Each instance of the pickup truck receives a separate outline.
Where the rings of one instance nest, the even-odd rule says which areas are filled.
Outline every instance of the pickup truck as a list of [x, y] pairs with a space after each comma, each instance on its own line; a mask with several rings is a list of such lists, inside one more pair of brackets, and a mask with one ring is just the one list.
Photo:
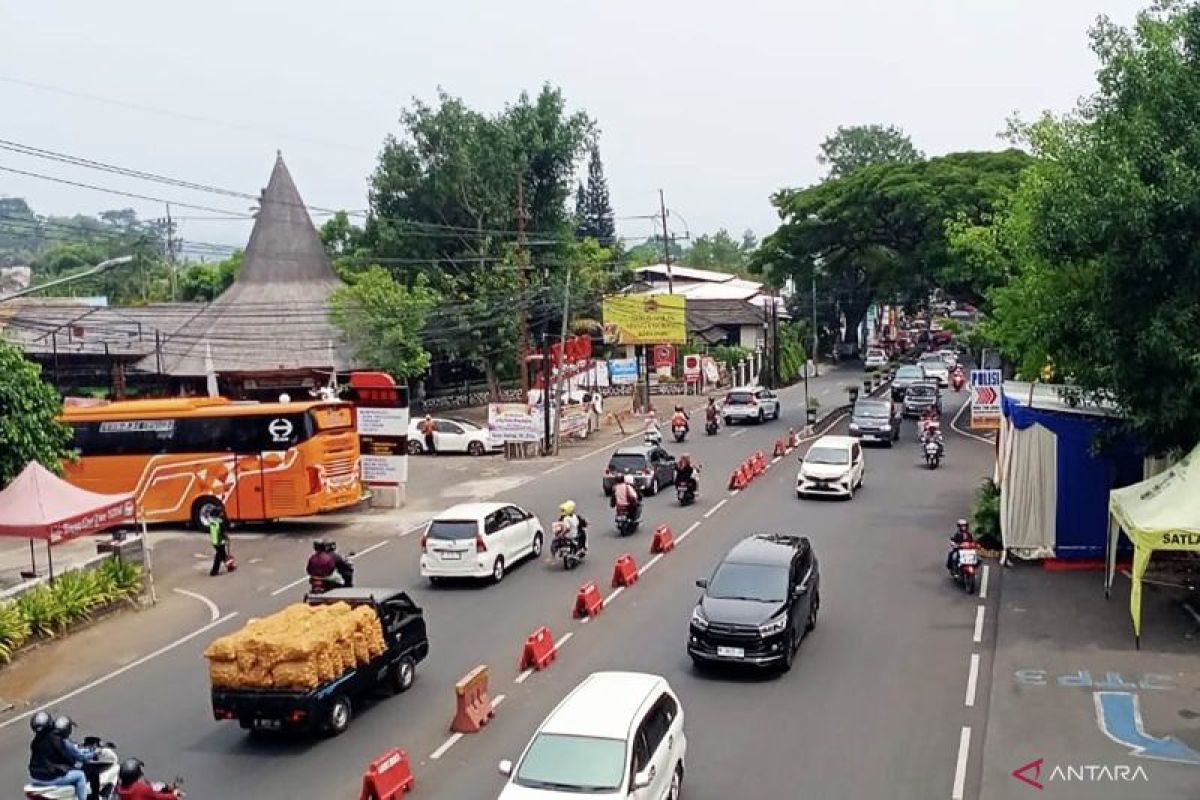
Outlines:
[[297, 731], [337, 735], [347, 730], [352, 718], [354, 705], [382, 685], [398, 694], [410, 688], [415, 678], [416, 664], [428, 656], [429, 646], [422, 609], [403, 591], [396, 589], [354, 587], [337, 589], [306, 597], [306, 602], [313, 605], [343, 602], [353, 606], [370, 605], [381, 619], [385, 650], [365, 665], [353, 668], [307, 692], [278, 690], [211, 688], [212, 709], [215, 720], [237, 720], [243, 729], [261, 731]]

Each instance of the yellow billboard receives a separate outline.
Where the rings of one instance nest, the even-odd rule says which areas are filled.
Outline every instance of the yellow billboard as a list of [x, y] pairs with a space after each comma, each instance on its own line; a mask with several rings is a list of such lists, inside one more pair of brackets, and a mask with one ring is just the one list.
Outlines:
[[682, 295], [658, 294], [608, 295], [602, 302], [604, 336], [606, 342], [626, 345], [649, 344], [683, 344], [687, 341], [685, 299]]

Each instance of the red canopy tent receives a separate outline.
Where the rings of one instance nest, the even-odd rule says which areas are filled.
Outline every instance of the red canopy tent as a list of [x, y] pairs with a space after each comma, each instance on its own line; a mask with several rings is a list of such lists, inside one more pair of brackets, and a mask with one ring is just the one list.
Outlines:
[[34, 539], [46, 540], [50, 572], [53, 578], [53, 567], [50, 546], [135, 520], [135, 502], [132, 494], [100, 494], [81, 489], [59, 478], [34, 461], [0, 493], [0, 536], [29, 538], [32, 560]]

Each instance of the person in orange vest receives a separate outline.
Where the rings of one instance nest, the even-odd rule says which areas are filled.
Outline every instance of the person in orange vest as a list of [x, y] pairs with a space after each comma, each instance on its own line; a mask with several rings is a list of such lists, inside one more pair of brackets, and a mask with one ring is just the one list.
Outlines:
[[421, 425], [421, 430], [424, 436], [425, 449], [428, 454], [433, 455], [436, 453], [434, 436], [435, 428], [435, 424], [432, 416], [427, 413]]

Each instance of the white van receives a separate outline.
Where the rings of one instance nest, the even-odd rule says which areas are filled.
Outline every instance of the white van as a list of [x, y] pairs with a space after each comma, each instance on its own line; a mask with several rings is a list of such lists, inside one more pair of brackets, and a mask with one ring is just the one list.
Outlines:
[[861, 487], [865, 471], [865, 462], [861, 444], [857, 438], [846, 436], [824, 436], [815, 441], [801, 460], [796, 486], [797, 497], [802, 498], [807, 495], [821, 495], [839, 496], [852, 499], [855, 490]]
[[515, 765], [507, 760], [499, 762], [500, 773], [510, 777], [498, 800], [554, 800], [558, 798], [632, 798], [636, 800], [673, 800], [679, 797], [684, 775], [687, 744], [683, 726], [684, 716], [680, 701], [664, 678], [651, 674], [627, 672], [596, 672], [585, 678], [545, 719]]

